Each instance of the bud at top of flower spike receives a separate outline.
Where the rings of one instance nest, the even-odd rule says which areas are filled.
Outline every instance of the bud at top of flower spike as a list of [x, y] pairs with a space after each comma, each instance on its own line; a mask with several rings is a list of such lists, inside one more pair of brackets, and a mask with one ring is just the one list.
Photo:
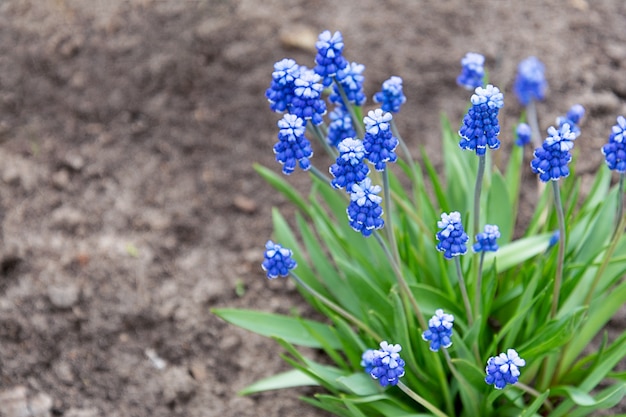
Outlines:
[[468, 235], [465, 232], [461, 220], [460, 212], [451, 212], [450, 214], [442, 213], [440, 222], [439, 220], [437, 225], [441, 230], [435, 235], [438, 241], [437, 248], [438, 251], [444, 252], [444, 257], [451, 260], [453, 257], [465, 254], [467, 251], [466, 243], [469, 239]]
[[626, 119], [622, 116], [617, 117], [617, 124], [613, 126], [608, 143], [602, 147], [602, 152], [605, 156], [605, 160], [610, 170], [614, 170], [621, 173], [626, 173]]
[[476, 252], [497, 251], [499, 248], [496, 240], [501, 236], [498, 226], [486, 224], [484, 228], [484, 232], [476, 234], [476, 242], [473, 246], [473, 251]]
[[276, 278], [279, 276], [288, 276], [290, 270], [294, 269], [297, 265], [296, 261], [291, 258], [293, 254], [291, 250], [283, 247], [279, 244], [276, 244], [270, 240], [268, 240], [265, 246], [264, 259], [262, 266], [263, 270], [267, 272], [267, 278], [272, 279]]
[[405, 363], [398, 353], [403, 348], [398, 344], [389, 344], [385, 341], [380, 343], [380, 349], [374, 351], [367, 356], [367, 361], [361, 363], [365, 363], [366, 369], [371, 366], [370, 376], [379, 381], [380, 385], [384, 387], [389, 385], [396, 386], [400, 379], [405, 373], [404, 369]]
[[472, 90], [483, 85], [484, 71], [484, 63], [485, 59], [483, 55], [469, 51], [461, 61], [462, 68], [461, 73], [457, 78], [457, 84], [468, 90]]
[[434, 316], [428, 321], [428, 329], [422, 333], [423, 340], [430, 341], [429, 350], [436, 352], [441, 348], [449, 348], [452, 344], [451, 338], [454, 319], [453, 315], [444, 313], [442, 309], [437, 309]]
[[393, 76], [382, 83], [382, 91], [375, 93], [374, 98], [374, 102], [381, 103], [381, 107], [382, 111], [387, 112], [397, 113], [400, 111], [402, 104], [406, 103], [406, 98], [403, 93], [402, 78], [397, 76]]
[[521, 61], [518, 66], [518, 70], [513, 89], [519, 100], [522, 105], [526, 106], [532, 101], [540, 101], [544, 99], [547, 86], [545, 78], [545, 66], [540, 60], [533, 56]]
[[[365, 68], [364, 65], [353, 62], [343, 69], [338, 71], [337, 75], [337, 79], [343, 88], [348, 102], [360, 106], [364, 104], [366, 100], [366, 97], [363, 91], [364, 76], [362, 74]], [[333, 93], [330, 93], [329, 100], [342, 106], [344, 105], [343, 100], [340, 94], [338, 86], [334, 83], [333, 88]]]
[[570, 130], [570, 125], [566, 123], [558, 129], [552, 126], [548, 130], [549, 137], [546, 138], [541, 147], [535, 149], [534, 154], [535, 158], [531, 162], [531, 167], [534, 173], [538, 173], [540, 180], [544, 182], [555, 181], [561, 178], [569, 176], [569, 169], [567, 165], [572, 159], [570, 151], [573, 147], [573, 142], [576, 137], [575, 133]]
[[579, 124], [581, 120], [585, 113], [585, 109], [582, 105], [578, 104], [574, 104], [566, 114], [566, 118], [571, 121], [575, 124]]
[[295, 85], [294, 86], [295, 79], [299, 77], [300, 71], [299, 65], [292, 59], [286, 58], [274, 64], [274, 70], [272, 74], [272, 80], [269, 88], [266, 90], [265, 95], [270, 103], [270, 108], [276, 112], [285, 112], [291, 104], [293, 98]]
[[339, 71], [345, 69], [348, 63], [342, 54], [344, 46], [342, 34], [338, 31], [333, 34], [327, 30], [320, 34], [316, 43], [317, 54], [315, 58], [316, 67], [313, 70], [323, 78], [323, 83], [325, 87], [329, 86], [332, 82], [332, 77], [336, 75]]
[[498, 117], [499, 110], [503, 105], [503, 95], [498, 88], [490, 84], [483, 88], [478, 86], [471, 98], [472, 106], [464, 117], [462, 126], [459, 131], [461, 138], [459, 145], [462, 149], [475, 151], [477, 155], [484, 155], [488, 146], [491, 149], [499, 149], [500, 143], [497, 137], [500, 132]]
[[503, 389], [508, 384], [515, 384], [518, 380], [520, 373], [519, 368], [525, 366], [526, 364], [525, 360], [521, 359], [518, 354], [514, 349], [508, 349], [506, 354], [502, 353], [495, 357], [490, 357], [487, 363], [486, 370], [487, 375], [485, 381], [489, 386], [493, 384], [496, 389]]
[[531, 141], [532, 133], [531, 129], [529, 125], [525, 123], [519, 123], [516, 129], [516, 136], [517, 136], [515, 144], [521, 147], [525, 145]]
[[357, 133], [353, 127], [351, 117], [348, 111], [345, 110], [343, 106], [338, 106], [328, 115], [331, 121], [328, 127], [327, 142], [331, 145], [337, 147], [342, 140], [355, 137]]

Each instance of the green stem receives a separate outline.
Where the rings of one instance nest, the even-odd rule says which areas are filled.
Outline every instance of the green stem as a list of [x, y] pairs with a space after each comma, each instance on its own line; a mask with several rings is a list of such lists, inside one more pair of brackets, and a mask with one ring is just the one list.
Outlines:
[[447, 417], [449, 416], [434, 405], [428, 401], [412, 390], [402, 382], [400, 381], [397, 386], [406, 394], [416, 402], [421, 405], [432, 413], [436, 416], [441, 417]]
[[470, 327], [473, 323], [472, 311], [467, 290], [463, 276], [460, 260], [458, 256], [453, 259], [455, 259], [455, 263], [457, 275], [461, 292], [467, 315], [468, 323]]
[[526, 110], [527, 120], [531, 128], [531, 140], [535, 148], [541, 147], [541, 135], [539, 127], [536, 105], [534, 100], [530, 100], [529, 104], [527, 105]]
[[476, 316], [480, 315], [481, 309], [481, 302], [482, 282], [483, 268], [485, 253], [483, 250], [480, 254], [479, 263], [476, 282], [475, 284], [474, 303], [475, 314]]
[[289, 274], [298, 284], [324, 304], [367, 333], [375, 340], [383, 340], [380, 336], [361, 321], [341, 307], [318, 292], [301, 279], [297, 274], [290, 270]]
[[391, 246], [395, 261], [398, 264], [400, 264], [400, 258], [399, 254], [393, 225], [392, 204], [391, 193], [389, 181], [389, 173], [387, 168], [382, 171], [383, 189], [384, 204], [386, 215], [386, 219], [387, 223], [385, 228], [389, 244]]
[[[518, 381], [512, 386], [514, 386], [531, 395], [538, 398], [542, 395], [542, 394], [533, 388], [525, 384]], [[547, 399], [543, 402], [547, 410], [552, 411], [553, 411], [554, 408], [551, 402]]]
[[338, 154], [336, 150], [332, 148], [327, 141], [320, 127], [312, 124], [313, 123], [307, 123], [307, 128], [313, 131], [315, 136], [324, 148], [328, 155], [332, 157], [332, 158], [336, 158]]
[[324, 182], [328, 184], [330, 184], [332, 180], [331, 179], [331, 178], [318, 169], [317, 168], [317, 167], [312, 164], [311, 163], [310, 169], [311, 173], [320, 179]]
[[479, 155], [479, 163], [476, 181], [475, 187], [474, 198], [473, 221], [474, 221], [473, 225], [474, 237], [479, 233], [480, 217], [480, 199], [485, 168], [486, 163], [485, 162], [486, 158], [485, 155]]
[[415, 167], [415, 163], [409, 150], [405, 142], [402, 138], [400, 134], [394, 119], [392, 119], [391, 122], [391, 127], [393, 135], [397, 138], [400, 146], [407, 159], [407, 161], [410, 165], [411, 167]]
[[358, 120], [356, 113], [352, 104], [348, 99], [344, 89], [340, 82], [333, 76], [333, 81], [337, 88], [342, 99], [344, 106], [348, 109], [352, 122], [354, 128], [357, 133], [357, 137], [364, 138], [364, 129], [362, 123], [362, 121]]
[[620, 173], [618, 188], [618, 202], [616, 218], [615, 222], [616, 226], [613, 235], [614, 236], [620, 232], [623, 228], [620, 229], [619, 225], [622, 219], [624, 207], [622, 194], [624, 189], [624, 185], [626, 176], [626, 172]]
[[563, 278], [563, 269], [566, 243], [565, 224], [564, 214], [560, 194], [560, 189], [557, 181], [551, 181], [553, 188], [555, 207], [557, 211], [557, 215], [559, 227], [559, 243], [557, 265], [553, 294], [551, 310], [551, 317], [555, 318], [558, 308], [560, 295], [560, 291]]

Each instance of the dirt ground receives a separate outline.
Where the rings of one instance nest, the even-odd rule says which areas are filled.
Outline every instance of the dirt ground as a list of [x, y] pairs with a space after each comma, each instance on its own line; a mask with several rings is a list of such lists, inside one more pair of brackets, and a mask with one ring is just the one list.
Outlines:
[[[582, 103], [588, 110], [577, 145], [583, 152], [577, 171], [587, 179], [603, 162], [599, 151], [618, 115], [626, 113], [626, 3], [621, 0], [502, 1], [318, 0], [299, 1], [3, 0], [0, 11], [0, 416], [138, 416], [290, 416], [309, 417], [326, 415], [296, 399], [307, 390], [290, 390], [241, 398], [235, 392], [258, 379], [285, 369], [276, 343], [228, 325], [208, 312], [212, 307], [246, 307], [275, 312], [306, 311], [291, 282], [266, 280], [260, 267], [264, 242], [271, 236], [271, 206], [290, 207], [252, 171], [253, 161], [280, 171], [272, 153], [279, 116], [271, 112], [264, 97], [274, 62], [288, 56], [312, 67], [314, 37], [324, 29], [343, 31], [346, 58], [366, 65], [366, 91], [369, 98], [390, 75], [402, 76], [408, 101], [396, 121], [414, 153], [423, 144], [439, 163], [439, 113], [446, 112], [457, 124], [470, 96], [455, 84], [462, 56], [469, 50], [485, 54], [492, 82], [505, 91], [505, 107], [501, 113], [503, 153], [513, 141], [510, 132], [521, 109], [510, 91], [518, 62], [533, 54], [546, 63], [549, 88], [547, 100], [538, 106], [543, 130], [574, 103]], [[309, 178], [298, 171], [290, 179], [304, 189]], [[611, 331], [621, 331], [624, 322], [615, 321]]]

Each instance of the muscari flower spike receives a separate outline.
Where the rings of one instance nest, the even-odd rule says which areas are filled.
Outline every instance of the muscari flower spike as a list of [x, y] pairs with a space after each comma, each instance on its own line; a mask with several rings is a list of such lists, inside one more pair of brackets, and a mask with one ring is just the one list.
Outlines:
[[500, 143], [497, 137], [500, 132], [498, 117], [499, 110], [503, 105], [503, 95], [498, 88], [490, 84], [483, 88], [478, 86], [471, 98], [472, 106], [464, 117], [462, 126], [459, 131], [461, 138], [459, 145], [462, 149], [475, 151], [477, 155], [484, 155], [488, 146], [491, 149], [499, 149]]
[[292, 257], [293, 254], [291, 250], [283, 247], [279, 244], [276, 244], [270, 240], [268, 240], [265, 246], [264, 259], [262, 266], [263, 270], [266, 271], [268, 279], [274, 279], [280, 276], [288, 276], [290, 270], [294, 269], [297, 265], [296, 261]]
[[532, 56], [519, 63], [518, 70], [513, 89], [518, 99], [522, 105], [526, 106], [532, 101], [540, 101], [544, 99], [547, 86], [545, 75], [545, 65], [537, 58]]
[[438, 251], [444, 252], [444, 258], [451, 259], [454, 257], [465, 254], [467, 250], [466, 244], [469, 239], [468, 235], [465, 232], [461, 220], [460, 212], [452, 212], [449, 214], [443, 213], [440, 220], [436, 225], [441, 229], [436, 235], [436, 237], [439, 242], [436, 247]]
[[387, 112], [397, 113], [400, 111], [402, 104], [406, 103], [406, 98], [403, 93], [402, 78], [397, 76], [393, 76], [383, 82], [381, 91], [376, 93], [373, 98], [374, 102], [381, 104], [382, 111]]
[[468, 90], [472, 90], [483, 85], [484, 71], [484, 63], [485, 59], [483, 55], [476, 53], [468, 52], [461, 61], [462, 68], [461, 73], [457, 78], [457, 84]]
[[370, 162], [374, 164], [377, 171], [383, 171], [386, 167], [386, 162], [394, 162], [398, 159], [395, 150], [398, 144], [398, 139], [394, 137], [391, 131], [390, 125], [392, 118], [391, 113], [385, 112], [381, 109], [376, 109], [368, 112], [368, 116], [364, 117], [365, 129], [365, 135], [363, 141], [366, 152], [366, 157]]
[[626, 173], [626, 119], [622, 116], [618, 116], [616, 125], [613, 126], [609, 138], [609, 142], [602, 147], [602, 153], [604, 154], [606, 163], [610, 170], [614, 170], [620, 173]]
[[322, 116], [327, 112], [325, 101], [321, 98], [323, 87], [320, 81], [320, 76], [311, 70], [301, 67], [299, 77], [294, 80], [294, 94], [289, 108], [289, 112], [298, 116], [306, 120], [310, 120], [315, 126], [324, 122]]
[[324, 86], [327, 87], [332, 83], [332, 77], [336, 76], [340, 70], [343, 70], [349, 64], [342, 55], [344, 46], [342, 34], [338, 31], [333, 34], [327, 30], [320, 34], [316, 43], [317, 54], [315, 58], [316, 65], [314, 71], [322, 77]]
[[428, 321], [428, 329], [422, 333], [423, 340], [431, 342], [430, 343], [429, 349], [434, 352], [438, 352], [440, 348], [449, 348], [452, 344], [451, 338], [454, 319], [453, 315], [444, 313], [442, 309], [437, 309], [434, 316]]
[[531, 167], [534, 173], [539, 174], [540, 180], [544, 182], [555, 181], [561, 178], [569, 176], [569, 169], [567, 165], [572, 159], [570, 151], [573, 147], [576, 136], [570, 129], [570, 125], [566, 123], [558, 129], [552, 126], [548, 130], [549, 137], [546, 138], [541, 147], [535, 149], [534, 154], [534, 158], [531, 162]]
[[[364, 76], [362, 74], [365, 68], [364, 65], [353, 62], [345, 68], [338, 71], [337, 78], [343, 89], [346, 95], [348, 102], [360, 106], [364, 104], [366, 100], [366, 97], [363, 91]], [[330, 101], [344, 107], [343, 100], [341, 96], [337, 85], [333, 85], [333, 91], [329, 97]]]
[[302, 119], [292, 114], [285, 114], [281, 120], [277, 123], [279, 128], [278, 141], [273, 148], [277, 161], [283, 165], [282, 172], [286, 175], [291, 174], [295, 169], [297, 162], [302, 170], [307, 170], [311, 167], [309, 159], [313, 154], [310, 142], [304, 135], [305, 131], [306, 122]]
[[570, 124], [570, 130], [574, 133], [576, 138], [580, 135], [581, 132], [579, 126], [580, 121], [584, 115], [585, 111], [584, 106], [577, 104], [572, 106], [565, 116], [561, 117], [558, 117], [556, 121], [559, 128], [560, 128], [565, 124]]
[[377, 195], [381, 190], [381, 187], [377, 185], [372, 185], [370, 177], [368, 177], [360, 183], [352, 186], [350, 197], [351, 201], [346, 211], [348, 216], [350, 226], [356, 231], [361, 232], [363, 236], [367, 237], [371, 235], [374, 230], [382, 228], [384, 224], [382, 217], [383, 211], [380, 205], [382, 198]]
[[498, 226], [486, 224], [484, 228], [484, 232], [476, 234], [476, 242], [473, 246], [473, 251], [477, 253], [482, 252], [492, 251], [493, 252], [497, 251], [499, 247], [497, 243], [497, 239], [501, 237]]
[[506, 354], [502, 353], [495, 357], [490, 357], [487, 363], [486, 370], [487, 375], [485, 381], [487, 384], [492, 385], [497, 389], [503, 389], [508, 384], [515, 384], [518, 380], [520, 373], [519, 368], [525, 366], [526, 362], [520, 358], [517, 352], [513, 349], [508, 349]]
[[349, 193], [352, 189], [353, 185], [360, 183], [365, 180], [369, 172], [369, 168], [364, 161], [365, 153], [363, 142], [357, 139], [347, 138], [338, 144], [339, 155], [336, 160], [336, 163], [331, 166], [329, 170], [333, 177], [331, 184], [334, 188], [345, 188]]
[[294, 60], [286, 58], [274, 64], [274, 70], [272, 74], [272, 80], [269, 88], [266, 90], [265, 95], [269, 102], [271, 110], [278, 112], [283, 112], [287, 110], [291, 104], [294, 95], [295, 79], [299, 77], [300, 73], [300, 67]]
[[380, 343], [380, 349], [374, 351], [368, 355], [367, 360], [362, 362], [366, 364], [366, 370], [371, 367], [369, 374], [373, 378], [379, 381], [381, 386], [394, 386], [398, 384], [399, 380], [405, 373], [404, 368], [405, 362], [400, 356], [398, 352], [403, 348], [398, 344], [393, 345], [384, 341]]
[[328, 115], [331, 121], [328, 127], [327, 140], [330, 145], [337, 147], [342, 140], [355, 137], [357, 133], [353, 127], [350, 115], [342, 106], [338, 106]]
[[515, 145], [522, 147], [527, 144], [531, 141], [532, 134], [531, 129], [529, 125], [525, 123], [519, 123], [516, 129], [516, 140]]

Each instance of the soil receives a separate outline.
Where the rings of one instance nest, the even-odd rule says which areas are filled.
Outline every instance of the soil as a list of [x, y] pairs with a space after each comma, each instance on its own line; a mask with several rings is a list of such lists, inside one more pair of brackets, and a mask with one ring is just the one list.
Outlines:
[[[239, 397], [235, 393], [256, 380], [285, 369], [277, 343], [226, 324], [208, 311], [214, 307], [242, 307], [274, 312], [307, 311], [291, 282], [266, 280], [260, 267], [263, 245], [271, 235], [271, 206], [289, 211], [290, 206], [252, 170], [254, 161], [280, 172], [272, 152], [279, 116], [271, 112], [264, 97], [274, 62], [289, 56], [306, 65], [313, 65], [313, 42], [322, 29], [343, 31], [346, 58], [366, 65], [365, 89], [369, 98], [390, 75], [402, 76], [408, 101], [396, 121], [415, 155], [423, 145], [440, 166], [439, 119], [442, 111], [459, 122], [470, 95], [454, 83], [464, 54], [472, 50], [486, 55], [491, 81], [506, 93], [502, 116], [503, 156], [513, 141], [511, 133], [521, 109], [511, 91], [518, 61], [534, 54], [546, 64], [549, 91], [539, 110], [543, 130], [576, 102], [588, 108], [577, 144], [581, 153], [577, 173], [587, 182], [602, 163], [601, 148], [617, 116], [626, 112], [626, 33], [623, 29], [626, 5], [622, 0], [523, 2], [444, 0], [433, 2], [363, 0], [359, 2], [216, 0], [197, 1], [119, 0], [4, 0], [0, 10], [0, 416], [290, 416], [311, 417], [325, 414], [298, 401], [306, 388]], [[298, 171], [289, 180], [305, 190], [309, 177]], [[624, 322], [614, 321], [611, 328], [620, 332]]]

